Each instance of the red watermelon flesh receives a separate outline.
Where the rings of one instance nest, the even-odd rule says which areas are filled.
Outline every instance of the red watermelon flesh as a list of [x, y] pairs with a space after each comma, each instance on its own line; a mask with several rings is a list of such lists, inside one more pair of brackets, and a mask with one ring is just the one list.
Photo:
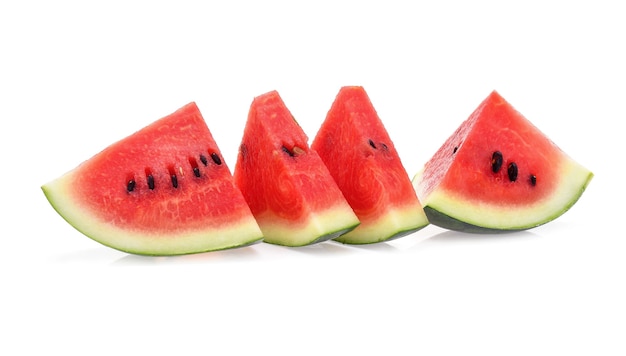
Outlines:
[[318, 153], [361, 222], [356, 229], [335, 239], [340, 242], [358, 244], [373, 243], [397, 238], [416, 231], [427, 225], [428, 221], [393, 143], [389, 135], [363, 87], [357, 86], [348, 86], [341, 88], [311, 146]]
[[336, 237], [352, 229], [360, 223], [317, 153], [309, 148], [308, 139], [276, 91], [272, 91], [255, 98], [251, 105], [234, 172], [235, 182], [241, 190], [263, 232], [265, 242], [289, 246], [301, 246], [319, 242]]
[[472, 232], [494, 232], [526, 229], [538, 226], [556, 218], [565, 212], [578, 200], [593, 176], [591, 172], [572, 159], [494, 90], [480, 105], [457, 129], [425, 165], [423, 171], [417, 174], [413, 182], [431, 223], [450, 229]]
[[201, 252], [246, 245], [262, 239], [262, 234], [241, 193], [235, 185], [232, 176], [214, 139], [195, 103], [190, 104], [113, 144], [61, 177], [43, 186], [43, 190], [53, 207], [72, 225], [84, 234], [105, 245], [131, 253], [153, 255], [171, 255]]

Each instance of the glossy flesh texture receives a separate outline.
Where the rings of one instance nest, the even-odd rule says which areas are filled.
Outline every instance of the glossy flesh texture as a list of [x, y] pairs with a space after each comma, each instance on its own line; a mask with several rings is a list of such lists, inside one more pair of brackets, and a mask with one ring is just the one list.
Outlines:
[[73, 170], [42, 187], [47, 198], [60, 215], [85, 235], [105, 245], [130, 253], [150, 255], [171, 255], [195, 253], [247, 245], [262, 239], [262, 234], [241, 193], [236, 186], [220, 151], [195, 103], [190, 104], [111, 145]]
[[356, 229], [335, 239], [342, 243], [363, 244], [391, 240], [414, 232], [428, 225], [428, 221], [393, 143], [389, 135], [363, 87], [357, 86], [350, 86], [341, 88], [313, 142], [311, 148], [318, 152], [336, 182], [361, 222]]
[[360, 223], [317, 153], [309, 148], [307, 137], [290, 112], [277, 92], [272, 91], [255, 98], [251, 105], [234, 172], [235, 183], [239, 186], [263, 232], [265, 242], [288, 246], [299, 246], [311, 244], [334, 238], [354, 228]]
[[485, 99], [466, 121], [462, 123], [413, 179], [413, 184], [424, 206], [425, 211], [431, 223], [445, 228], [467, 232], [486, 233], [529, 229], [551, 221], [564, 213], [578, 200], [593, 176], [591, 172], [569, 157], [536, 127], [508, 103], [504, 98], [494, 91]]

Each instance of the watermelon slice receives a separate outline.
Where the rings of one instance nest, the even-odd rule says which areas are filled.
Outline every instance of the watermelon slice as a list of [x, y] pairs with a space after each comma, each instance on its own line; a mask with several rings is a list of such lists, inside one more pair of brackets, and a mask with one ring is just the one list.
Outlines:
[[575, 204], [593, 177], [592, 173], [567, 155], [494, 90], [446, 141], [413, 179], [414, 186], [431, 223], [452, 230], [481, 233], [523, 230], [544, 224], [560, 216]]
[[195, 103], [190, 104], [113, 144], [69, 172], [42, 187], [43, 191], [51, 204], [64, 219], [87, 236], [107, 246], [134, 254], [155, 255], [177, 255], [224, 249], [250, 244], [262, 240], [262, 233], [241, 193], [237, 188], [221, 153]]
[[307, 137], [290, 112], [277, 92], [272, 91], [255, 98], [251, 105], [234, 172], [235, 181], [241, 190], [263, 232], [265, 242], [288, 246], [301, 246], [315, 243], [334, 238], [355, 228], [359, 221], [347, 202], [317, 153], [309, 148]]
[[389, 240], [410, 234], [428, 225], [428, 221], [392, 141], [363, 87], [358, 86], [342, 87], [310, 147], [317, 151], [352, 208], [361, 222], [356, 229], [337, 238], [336, 241], [353, 244], [365, 244]]

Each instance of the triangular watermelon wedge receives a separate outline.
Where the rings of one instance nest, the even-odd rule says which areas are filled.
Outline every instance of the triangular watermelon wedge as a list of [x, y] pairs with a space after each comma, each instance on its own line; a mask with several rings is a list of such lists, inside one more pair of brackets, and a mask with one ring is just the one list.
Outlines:
[[359, 221], [347, 202], [318, 154], [309, 148], [307, 137], [286, 106], [277, 91], [272, 91], [254, 98], [251, 105], [234, 172], [235, 182], [241, 190], [263, 232], [265, 242], [288, 246], [302, 246], [320, 242], [337, 237], [355, 228]]
[[446, 141], [413, 179], [414, 186], [431, 223], [448, 229], [480, 233], [501, 232], [530, 229], [548, 222], [560, 216], [576, 203], [593, 177], [593, 173], [572, 159], [494, 90]]
[[130, 253], [146, 255], [176, 255], [218, 250], [251, 244], [262, 239], [262, 234], [241, 193], [235, 185], [231, 174], [215, 141], [195, 103], [190, 103], [175, 112], [154, 122], [135, 133], [113, 144], [69, 172], [41, 187], [54, 209], [69, 223], [88, 237], [110, 247]]
[[428, 221], [398, 154], [390, 137], [363, 87], [359, 86], [347, 86], [341, 88], [314, 140], [311, 147], [318, 152], [361, 222], [356, 229], [336, 239], [336, 241], [353, 244], [364, 244], [392, 240], [412, 233], [428, 225]]

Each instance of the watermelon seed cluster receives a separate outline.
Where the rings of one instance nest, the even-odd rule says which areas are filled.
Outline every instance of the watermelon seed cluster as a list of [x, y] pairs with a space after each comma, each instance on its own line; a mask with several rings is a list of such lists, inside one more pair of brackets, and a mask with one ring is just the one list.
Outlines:
[[297, 146], [294, 146], [291, 150], [284, 145], [281, 148], [281, 150], [289, 156], [291, 157], [295, 157], [301, 155], [305, 153], [305, 150]]
[[[491, 167], [493, 173], [498, 173], [501, 169], [504, 161], [502, 153], [499, 151], [494, 151], [491, 158]], [[507, 167], [507, 175], [510, 181], [513, 182], [517, 181], [519, 171], [516, 162], [510, 162]], [[533, 173], [529, 177], [529, 181], [532, 186], [536, 185], [537, 178]]]
[[[215, 164], [219, 165], [223, 164], [222, 163], [221, 159], [217, 153], [213, 152], [210, 155], [211, 159], [213, 160]], [[202, 163], [205, 167], [208, 165], [208, 159], [203, 154], [199, 154], [201, 155], [199, 156]]]
[[[151, 168], [147, 167], [144, 172], [146, 177], [146, 184], [150, 190], [155, 190], [155, 179]], [[178, 178], [176, 171], [173, 165], [169, 165], [167, 169], [171, 182], [173, 188], [178, 188], [179, 185]], [[199, 165], [195, 157], [188, 157], [188, 161], [192, 169], [194, 176], [199, 178], [201, 175]], [[137, 183], [132, 173], [127, 179], [126, 188], [127, 192], [132, 192], [136, 189]], [[216, 152], [211, 152], [209, 155], [212, 161], [217, 165], [222, 165], [222, 160]], [[209, 163], [208, 158], [204, 155], [200, 153], [199, 158], [201, 163], [206, 167]], [[183, 173], [182, 168], [180, 168], [181, 174]]]

